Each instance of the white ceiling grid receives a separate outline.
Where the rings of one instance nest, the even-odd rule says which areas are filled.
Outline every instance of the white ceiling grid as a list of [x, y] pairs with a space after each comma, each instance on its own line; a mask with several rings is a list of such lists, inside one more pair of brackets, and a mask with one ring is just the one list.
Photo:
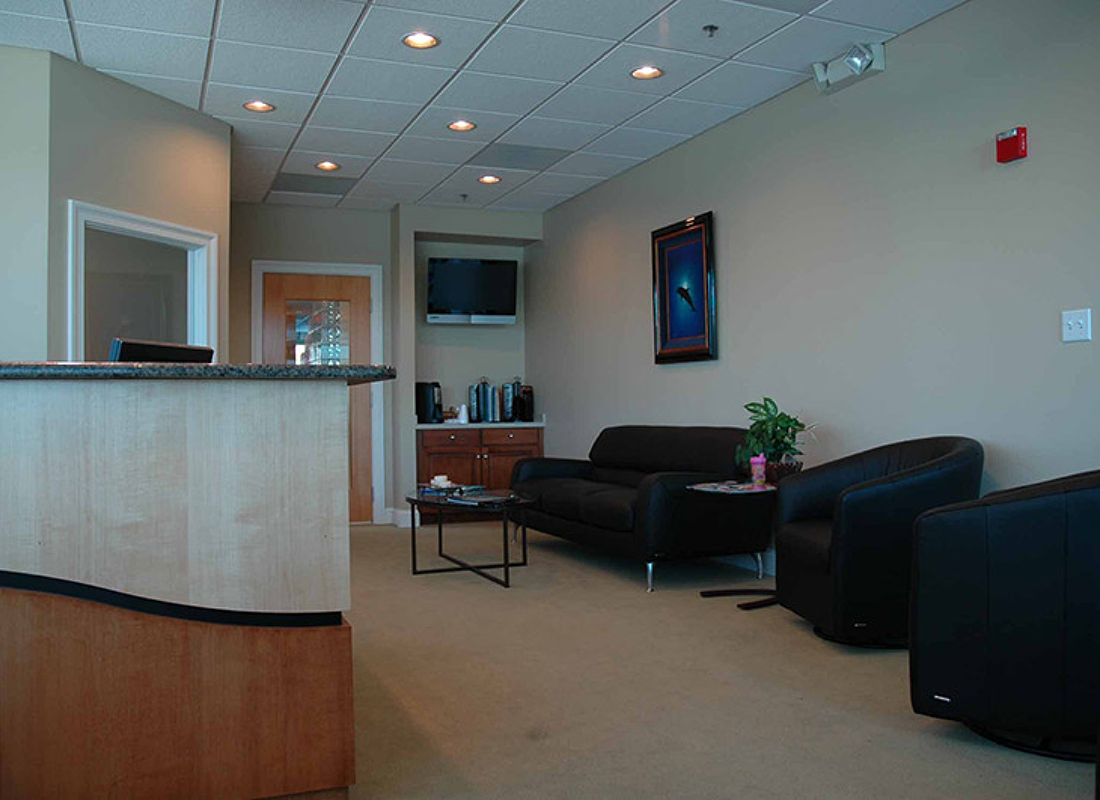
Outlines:
[[[232, 197], [237, 200], [330, 207], [386, 209], [399, 202], [543, 211], [810, 78], [812, 62], [833, 59], [857, 42], [882, 42], [965, 1], [959, 0], [442, 0], [0, 0], [0, 44], [46, 49], [222, 119], [233, 126]], [[438, 47], [418, 51], [401, 44], [402, 36], [423, 29], [440, 38]], [[644, 64], [660, 65], [665, 75], [649, 82], [632, 79], [629, 71]], [[241, 105], [258, 97], [277, 106], [270, 114], [251, 114]], [[342, 165], [327, 184], [313, 165], [325, 158]], [[458, 117], [475, 121], [477, 129], [462, 134], [446, 126]], [[477, 182], [488, 171], [502, 179], [492, 186]]]

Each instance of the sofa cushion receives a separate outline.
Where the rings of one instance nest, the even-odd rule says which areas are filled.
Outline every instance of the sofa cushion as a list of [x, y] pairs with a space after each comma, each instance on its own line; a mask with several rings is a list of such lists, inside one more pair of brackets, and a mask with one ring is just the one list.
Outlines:
[[542, 511], [576, 521], [581, 521], [581, 502], [587, 495], [609, 490], [619, 490], [623, 487], [575, 478], [547, 478], [518, 483], [514, 488], [520, 493], [535, 499], [536, 503], [535, 507]]
[[590, 479], [603, 483], [613, 484], [636, 488], [646, 476], [646, 473], [635, 470], [600, 467], [594, 467], [590, 475]]
[[625, 487], [615, 487], [585, 495], [580, 502], [580, 517], [581, 521], [597, 527], [616, 531], [629, 532], [634, 529], [634, 510], [637, 494], [637, 489]]
[[742, 428], [689, 426], [617, 426], [604, 429], [597, 438], [590, 451], [590, 459], [596, 467], [648, 473], [666, 471], [706, 472], [732, 476], [740, 473], [735, 461], [736, 446], [743, 442], [746, 431]]
[[833, 532], [833, 523], [831, 519], [809, 519], [786, 523], [780, 526], [776, 534], [776, 542], [777, 558], [784, 560], [790, 559], [825, 574], [829, 573], [831, 540]]

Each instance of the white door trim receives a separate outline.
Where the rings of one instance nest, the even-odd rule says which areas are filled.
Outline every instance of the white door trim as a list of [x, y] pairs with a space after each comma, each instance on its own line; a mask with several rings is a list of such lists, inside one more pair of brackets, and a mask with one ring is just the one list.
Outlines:
[[[263, 275], [270, 273], [367, 277], [371, 278], [371, 344], [370, 361], [374, 364], [384, 364], [384, 279], [382, 265], [260, 260], [252, 260], [251, 265], [251, 359], [253, 363], [263, 363], [262, 339], [263, 331]], [[375, 524], [387, 523], [392, 519], [386, 508], [384, 399], [383, 384], [375, 381], [371, 386], [371, 436], [372, 446], [371, 471], [373, 495], [372, 516]]]
[[84, 330], [85, 248], [85, 231], [90, 228], [180, 247], [187, 251], [188, 275], [188, 344], [210, 346], [215, 349], [214, 360], [219, 360], [217, 344], [218, 290], [217, 234], [71, 199], [68, 203], [67, 300], [67, 360], [82, 361], [85, 354]]

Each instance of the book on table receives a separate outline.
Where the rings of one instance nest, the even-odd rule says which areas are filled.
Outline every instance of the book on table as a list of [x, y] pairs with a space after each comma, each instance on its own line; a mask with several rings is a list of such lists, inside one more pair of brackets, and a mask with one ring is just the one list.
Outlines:
[[460, 495], [451, 495], [447, 497], [447, 502], [452, 504], [472, 506], [479, 506], [498, 505], [507, 502], [512, 496], [510, 491], [505, 490], [501, 491], [481, 491], [467, 492]]

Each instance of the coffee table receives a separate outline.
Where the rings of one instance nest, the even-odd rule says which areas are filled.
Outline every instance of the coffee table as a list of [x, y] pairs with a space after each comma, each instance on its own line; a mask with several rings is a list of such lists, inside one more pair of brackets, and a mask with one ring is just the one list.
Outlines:
[[[510, 588], [510, 568], [527, 566], [527, 528], [523, 510], [534, 504], [533, 500], [506, 490], [498, 491], [478, 492], [477, 497], [491, 497], [483, 502], [472, 503], [463, 500], [461, 495], [440, 495], [419, 490], [405, 497], [412, 511], [411, 543], [412, 575], [418, 575], [468, 571], [505, 588]], [[453, 512], [483, 515], [499, 515], [502, 522], [503, 555], [500, 562], [484, 564], [472, 564], [446, 552], [444, 548], [444, 513], [436, 513], [437, 535], [437, 555], [456, 566], [422, 569], [417, 566], [416, 523], [417, 512], [421, 509], [443, 512]], [[522, 560], [513, 563], [510, 558], [508, 529], [510, 521], [514, 523], [513, 540], [515, 542], [522, 527]], [[486, 571], [491, 569], [503, 569], [503, 578]]]
[[[747, 484], [728, 482], [690, 484], [686, 489], [723, 497], [725, 501], [735, 505], [750, 497], [758, 497], [763, 493], [771, 493], [773, 502], [776, 489], [775, 485], [767, 484], [763, 487], [757, 487]], [[699, 592], [702, 598], [741, 596], [758, 596], [764, 599], [739, 603], [737, 607], [745, 611], [774, 605], [778, 603], [775, 589], [757, 589], [736, 588], [732, 589], [706, 590]], [[757, 563], [757, 577], [762, 578], [762, 564], [759, 554], [754, 553]]]

